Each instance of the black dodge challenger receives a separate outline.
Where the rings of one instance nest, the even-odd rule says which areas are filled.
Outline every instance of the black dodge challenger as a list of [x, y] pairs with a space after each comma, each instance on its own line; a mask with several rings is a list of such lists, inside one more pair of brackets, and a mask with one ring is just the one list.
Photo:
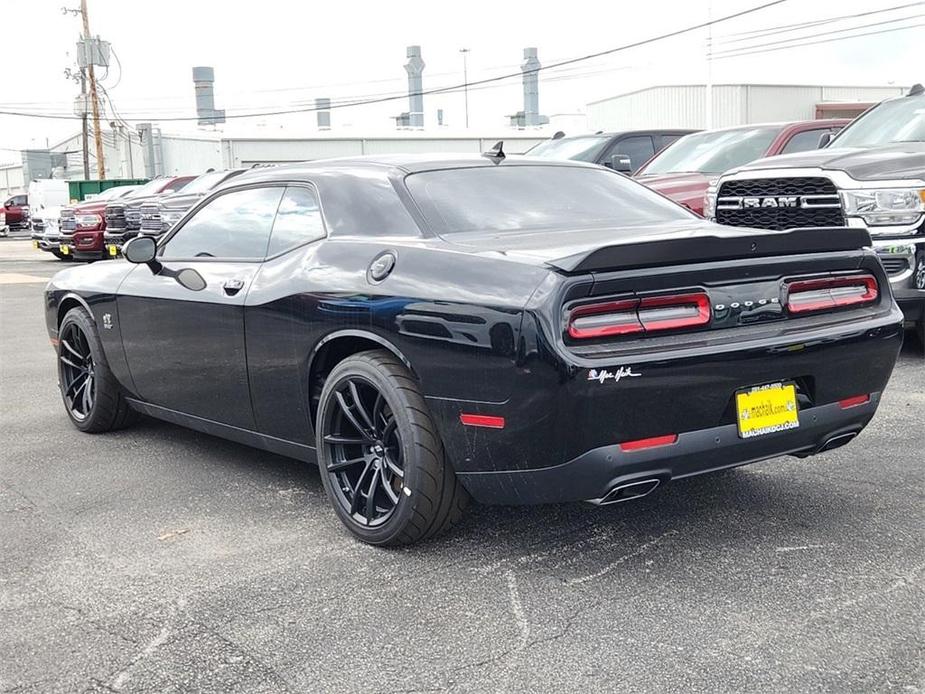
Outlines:
[[901, 344], [902, 317], [866, 231], [853, 229], [757, 231], [713, 225], [618, 173], [591, 165], [507, 157], [496, 151], [491, 156], [359, 158], [260, 169], [243, 174], [198, 203], [161, 241], [139, 237], [125, 247], [125, 260], [63, 270], [46, 290], [47, 327], [58, 357], [60, 387], [67, 413], [79, 430], [99, 433], [128, 425], [139, 412], [252, 446], [319, 464], [325, 489], [339, 518], [360, 540], [381, 545], [408, 543], [432, 536], [458, 518], [471, 497], [485, 503], [526, 504], [588, 500], [604, 505], [645, 495], [666, 481], [788, 454], [806, 456], [845, 444], [862, 430], [877, 408]]

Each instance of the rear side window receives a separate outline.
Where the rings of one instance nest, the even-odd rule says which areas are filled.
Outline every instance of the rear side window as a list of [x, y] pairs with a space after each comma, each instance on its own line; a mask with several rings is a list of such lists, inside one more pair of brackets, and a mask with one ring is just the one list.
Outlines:
[[692, 214], [663, 197], [626, 177], [606, 169], [593, 167], [512, 165], [431, 171], [408, 175], [405, 180], [408, 189], [431, 228], [441, 234], [474, 231], [508, 232], [545, 229], [562, 232], [589, 227], [614, 227], [617, 234], [622, 227], [692, 219]]
[[630, 158], [633, 171], [635, 171], [650, 159], [655, 154], [655, 150], [651, 136], [645, 136], [632, 136], [624, 138], [617, 142], [610, 150], [608, 154], [608, 159], [614, 155], [624, 155]]
[[320, 209], [316, 196], [312, 190], [304, 187], [287, 187], [280, 203], [273, 226], [267, 255], [272, 256], [297, 246], [325, 237], [325, 232]]
[[284, 191], [282, 186], [239, 190], [218, 196], [197, 211], [167, 242], [162, 252], [163, 258], [216, 258], [263, 259], [266, 254], [275, 215]]
[[836, 132], [829, 128], [817, 129], [800, 132], [791, 137], [782, 149], [780, 154], [796, 153], [818, 149], [820, 139], [823, 134], [827, 132]]

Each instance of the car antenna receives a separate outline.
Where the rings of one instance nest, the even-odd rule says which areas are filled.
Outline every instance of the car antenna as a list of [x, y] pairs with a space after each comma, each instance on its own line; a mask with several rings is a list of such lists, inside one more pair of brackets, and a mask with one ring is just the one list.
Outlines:
[[915, 83], [908, 92], [908, 96], [918, 96], [925, 93], [925, 87], [920, 83]]
[[550, 139], [554, 140], [557, 140], [565, 137], [565, 132], [560, 130], [553, 134], [552, 138]]
[[498, 164], [506, 158], [506, 156], [503, 150], [503, 141], [498, 141], [489, 151], [482, 153], [482, 156], [491, 159], [493, 163]]

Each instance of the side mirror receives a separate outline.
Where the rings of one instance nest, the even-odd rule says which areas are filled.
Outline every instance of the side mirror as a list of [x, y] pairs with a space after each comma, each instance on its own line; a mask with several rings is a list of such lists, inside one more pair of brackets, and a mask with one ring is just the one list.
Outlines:
[[631, 174], [633, 170], [632, 161], [629, 156], [622, 154], [616, 154], [611, 157], [610, 168], [614, 169], [615, 171], [626, 174]]
[[12, 201], [6, 201], [4, 204], [4, 208], [8, 209], [13, 206], [13, 205]]
[[[123, 248], [123, 255], [129, 262], [137, 264], [150, 264], [155, 263], [156, 251], [157, 248], [155, 239], [147, 236], [139, 236], [129, 240]], [[152, 265], [152, 270], [157, 271]]]
[[833, 134], [829, 131], [827, 131], [820, 136], [817, 148], [820, 149], [824, 148], [833, 140]]

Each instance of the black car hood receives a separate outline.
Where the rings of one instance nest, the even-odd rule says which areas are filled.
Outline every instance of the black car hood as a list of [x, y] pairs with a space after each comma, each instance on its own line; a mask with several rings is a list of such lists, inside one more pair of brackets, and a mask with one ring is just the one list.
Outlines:
[[866, 149], [832, 148], [766, 158], [757, 160], [736, 169], [732, 173], [771, 169], [790, 168], [820, 168], [824, 170], [843, 171], [856, 180], [925, 179], [925, 142], [907, 142]]

